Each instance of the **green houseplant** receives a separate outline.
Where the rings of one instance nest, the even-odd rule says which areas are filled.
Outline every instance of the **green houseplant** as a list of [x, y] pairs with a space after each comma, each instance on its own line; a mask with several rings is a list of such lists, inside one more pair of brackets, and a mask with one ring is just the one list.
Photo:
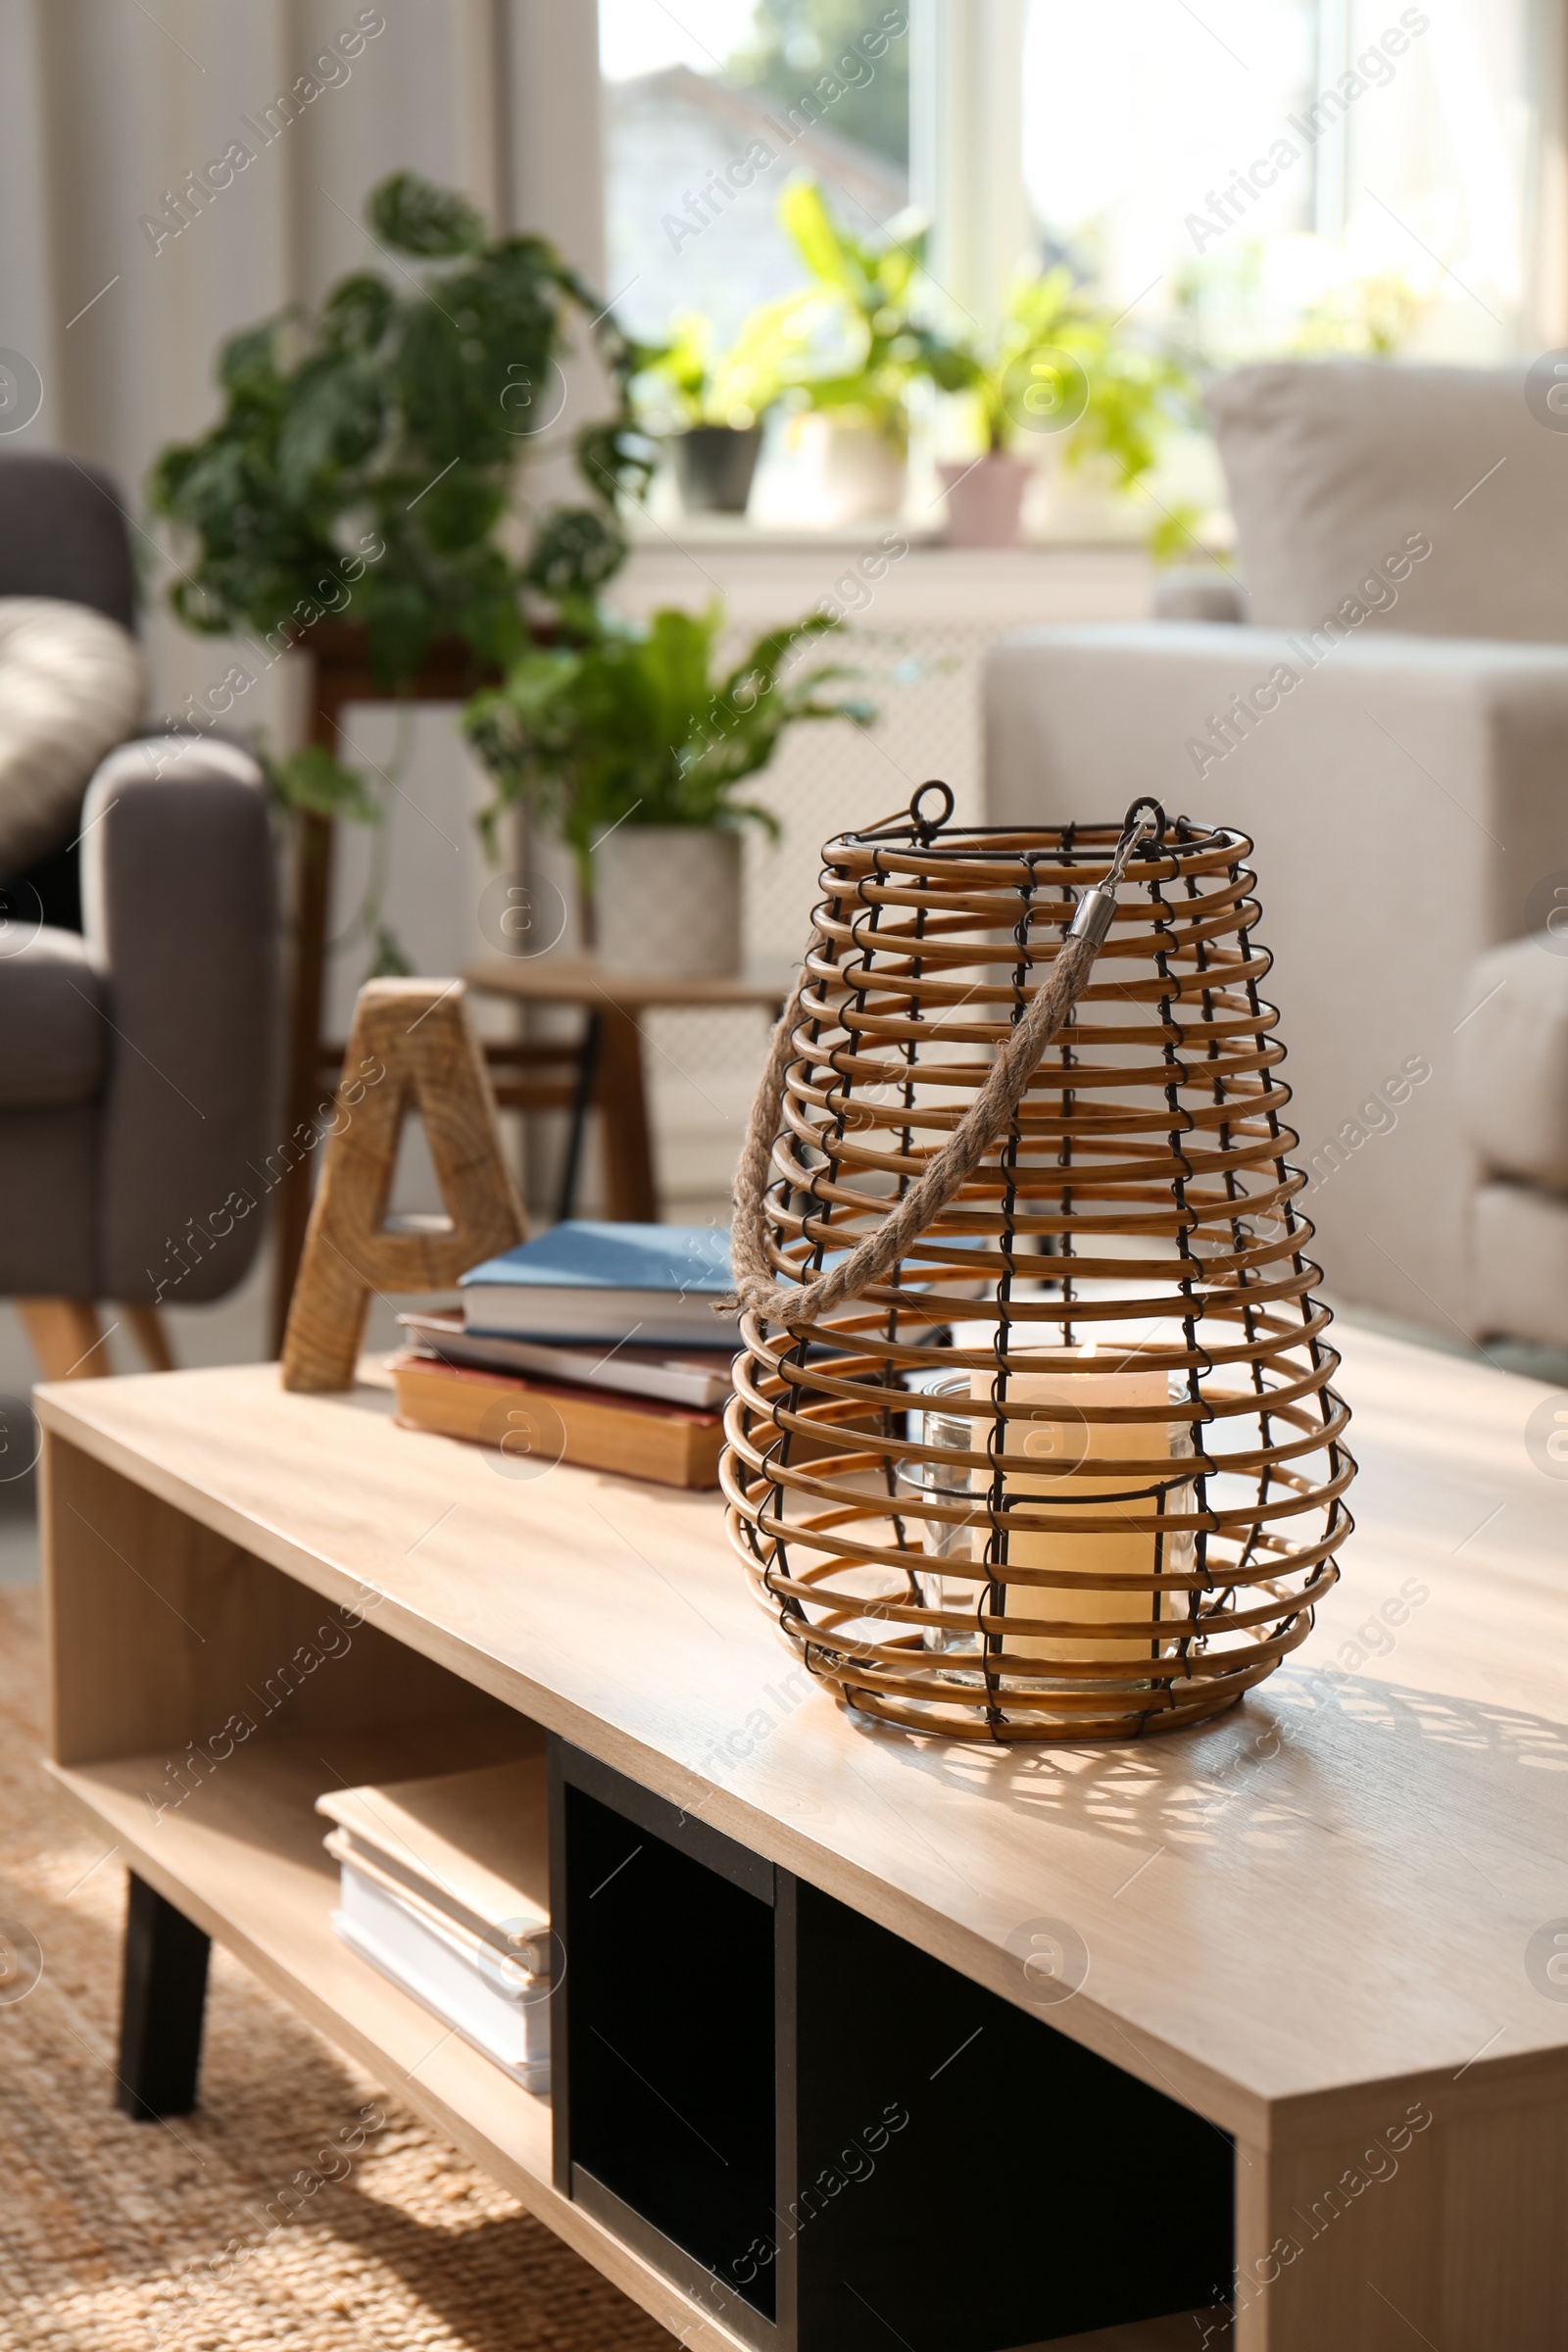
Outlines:
[[704, 314], [688, 311], [673, 318], [669, 342], [649, 353], [637, 388], [641, 411], [656, 428], [670, 433], [678, 482], [687, 512], [745, 513], [761, 441], [763, 417], [783, 393], [785, 349], [775, 305], [752, 312], [729, 352], [714, 354], [711, 322]]
[[807, 432], [815, 436], [826, 506], [833, 519], [846, 521], [895, 512], [902, 502], [907, 442], [909, 386], [921, 377], [950, 392], [967, 383], [971, 366], [962, 350], [922, 317], [927, 231], [915, 215], [904, 215], [877, 240], [857, 237], [836, 220], [818, 183], [804, 178], [787, 185], [778, 203], [779, 217], [812, 281], [801, 297], [772, 307], [768, 323], [784, 348], [779, 368], [810, 413]]
[[[651, 457], [633, 418], [629, 386], [643, 356], [546, 239], [492, 235], [465, 198], [399, 172], [371, 191], [366, 216], [379, 245], [425, 268], [356, 271], [335, 284], [316, 314], [290, 309], [229, 339], [219, 358], [223, 413], [199, 440], [166, 447], [148, 475], [149, 506], [172, 526], [179, 570], [168, 593], [175, 616], [194, 630], [238, 636], [270, 662], [329, 616], [364, 624], [373, 675], [387, 690], [414, 676], [436, 637], [465, 640], [479, 665], [513, 662], [529, 640], [523, 601], [530, 592], [558, 605], [588, 597], [624, 559], [615, 501], [645, 484]], [[502, 533], [531, 443], [564, 391], [560, 366], [573, 321], [590, 326], [614, 389], [613, 413], [577, 433], [576, 454], [587, 497], [539, 520], [525, 560], [511, 554]], [[280, 788], [306, 808], [373, 813], [362, 784], [321, 754], [275, 764]]]
[[776, 831], [772, 812], [738, 796], [740, 786], [768, 765], [786, 729], [797, 722], [840, 718], [868, 726], [876, 711], [860, 698], [827, 691], [855, 673], [839, 662], [800, 665], [795, 657], [806, 643], [841, 625], [822, 612], [758, 638], [736, 665], [715, 675], [712, 659], [723, 619], [716, 603], [699, 614], [663, 608], [640, 627], [601, 617], [582, 643], [525, 650], [499, 688], [478, 693], [464, 710], [464, 728], [495, 781], [490, 822], [520, 800], [539, 811], [573, 853], [585, 897], [592, 893], [599, 952], [608, 968], [721, 973], [738, 967], [740, 828], [749, 821]]
[[[1029, 468], [1022, 452], [1053, 443], [1067, 472], [1090, 466], [1113, 492], [1124, 492], [1150, 473], [1163, 434], [1183, 418], [1191, 398], [1191, 379], [1175, 358], [1135, 344], [1117, 332], [1118, 321], [1060, 265], [1047, 271], [1020, 275], [1013, 283], [1000, 330], [989, 350], [966, 350], [964, 387], [978, 419], [982, 458], [945, 466], [951, 537], [971, 543], [1000, 544], [1016, 537], [1018, 508]], [[1150, 537], [1156, 555], [1174, 554], [1190, 535], [1190, 516], [1164, 514]]]

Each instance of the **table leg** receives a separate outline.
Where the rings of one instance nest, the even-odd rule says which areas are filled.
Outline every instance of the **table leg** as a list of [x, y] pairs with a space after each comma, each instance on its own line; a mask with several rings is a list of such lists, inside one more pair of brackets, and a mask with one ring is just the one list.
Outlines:
[[122, 1303], [118, 1311], [131, 1333], [148, 1369], [156, 1372], [172, 1371], [175, 1367], [166, 1326], [158, 1306]]
[[[331, 1102], [334, 1089], [320, 1084], [321, 1037], [327, 962], [326, 939], [331, 896], [334, 838], [332, 819], [302, 810], [296, 818], [294, 939], [283, 1124], [284, 1136], [295, 1139], [295, 1156], [283, 1153], [286, 1167], [278, 1187], [274, 1218], [272, 1349], [279, 1353], [311, 1211], [311, 1156], [297, 1149], [298, 1137]], [[330, 725], [324, 741], [330, 749], [335, 739], [333, 720], [323, 712]]]
[[641, 1034], [636, 1019], [620, 1007], [607, 1004], [601, 1010], [596, 1099], [603, 1115], [608, 1208], [612, 1220], [650, 1223], [659, 1219], [644, 1079]]
[[146, 1883], [131, 1873], [124, 1942], [118, 2106], [135, 2121], [152, 2122], [167, 2114], [185, 2114], [195, 2106], [211, 1939]]
[[89, 1300], [46, 1297], [19, 1298], [15, 1303], [44, 1381], [107, 1376], [114, 1371], [94, 1303]]
[[595, 1099], [601, 1049], [601, 1016], [591, 1010], [587, 1017], [581, 1049], [565, 1154], [559, 1188], [557, 1217], [562, 1223], [575, 1216], [587, 1117]]

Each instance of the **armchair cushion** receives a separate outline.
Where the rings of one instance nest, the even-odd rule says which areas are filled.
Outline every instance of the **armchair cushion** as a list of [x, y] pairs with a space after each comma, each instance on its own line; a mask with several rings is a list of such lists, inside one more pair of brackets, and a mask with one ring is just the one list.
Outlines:
[[1568, 1194], [1568, 941], [1544, 932], [1501, 944], [1476, 961], [1469, 976], [1470, 1008], [1456, 1028], [1456, 1080], [1463, 1125], [1495, 1175], [1525, 1179]]
[[[1253, 620], [1262, 626], [1313, 627], [1369, 582], [1373, 625], [1424, 635], [1568, 643], [1568, 571], [1559, 555], [1568, 531], [1568, 435], [1545, 428], [1526, 406], [1523, 369], [1475, 369], [1337, 361], [1250, 366], [1215, 379], [1205, 393], [1227, 481]], [[1405, 560], [1411, 539], [1429, 543], [1429, 557]]]
[[65, 1107], [0, 1111], [0, 1298], [51, 1297], [90, 1299], [98, 1296], [94, 1233], [94, 1200], [99, 1119], [95, 1104], [83, 1103]]
[[145, 669], [135, 642], [118, 622], [86, 608], [47, 598], [0, 598], [0, 874], [17, 874], [45, 854], [64, 845], [74, 831], [85, 788], [100, 759], [136, 725], [147, 695]]
[[0, 927], [0, 1110], [60, 1106], [91, 1101], [101, 1085], [104, 1070], [106, 1026], [102, 1009], [102, 981], [84, 940], [75, 934], [42, 927], [27, 939], [25, 923], [13, 913]]

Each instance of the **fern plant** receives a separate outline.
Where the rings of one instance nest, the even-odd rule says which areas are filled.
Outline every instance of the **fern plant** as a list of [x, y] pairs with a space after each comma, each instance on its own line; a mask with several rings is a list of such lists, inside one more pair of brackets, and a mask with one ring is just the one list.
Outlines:
[[822, 612], [758, 639], [736, 666], [715, 677], [710, 665], [723, 615], [716, 602], [700, 613], [663, 608], [643, 627], [600, 618], [592, 638], [579, 645], [530, 649], [521, 656], [501, 687], [475, 695], [465, 710], [463, 725], [496, 784], [496, 798], [484, 817], [491, 832], [504, 809], [523, 800], [539, 810], [574, 854], [585, 889], [591, 888], [593, 844], [615, 824], [719, 826], [755, 821], [777, 835], [772, 811], [735, 797], [740, 784], [768, 764], [786, 728], [799, 721], [844, 718], [865, 727], [877, 716], [873, 705], [823, 690], [858, 673], [837, 662], [799, 667], [792, 659], [803, 644], [841, 625]]

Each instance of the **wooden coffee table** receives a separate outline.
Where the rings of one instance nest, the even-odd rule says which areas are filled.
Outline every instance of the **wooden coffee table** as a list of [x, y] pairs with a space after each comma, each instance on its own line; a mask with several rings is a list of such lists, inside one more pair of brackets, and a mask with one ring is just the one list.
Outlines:
[[[807, 1686], [744, 1587], [713, 1500], [564, 1468], [518, 1481], [479, 1449], [400, 1429], [374, 1377], [342, 1398], [284, 1395], [270, 1366], [42, 1388], [53, 1770], [133, 1874], [121, 2100], [144, 2112], [193, 2101], [207, 1936], [216, 1936], [689, 2345], [978, 2352], [1114, 2327], [1104, 2349], [1234, 2343], [1243, 2352], [1562, 2352], [1568, 2320], [1568, 1497], [1538, 1434], [1545, 1390], [1353, 1329], [1341, 1335], [1361, 1474], [1344, 1583], [1303, 1650], [1228, 1718], [1171, 1739], [1067, 1751], [925, 1746], [858, 1725]], [[326, 1785], [453, 1765], [543, 1732], [555, 1750], [554, 1904], [566, 1957], [553, 2014], [555, 2102], [524, 2092], [338, 1942], [314, 1796]], [[1232, 2177], [1236, 2314], [1158, 2319], [1230, 2293]]]

